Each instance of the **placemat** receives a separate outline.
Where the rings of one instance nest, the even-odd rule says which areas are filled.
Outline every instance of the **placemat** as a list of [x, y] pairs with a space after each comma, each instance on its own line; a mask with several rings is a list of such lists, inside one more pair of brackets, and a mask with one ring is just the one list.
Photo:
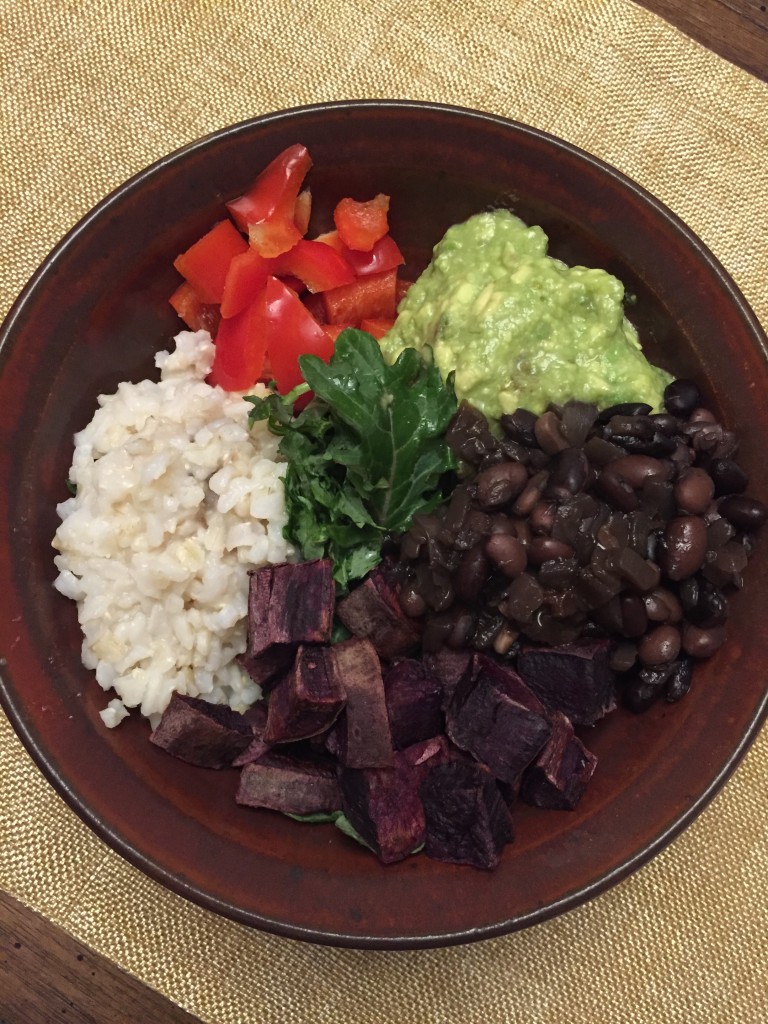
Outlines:
[[[156, 158], [221, 126], [271, 110], [314, 101], [347, 98], [413, 98], [467, 105], [520, 120], [555, 133], [614, 164], [660, 197], [700, 235], [731, 272], [764, 324], [768, 324], [768, 176], [768, 88], [626, 0], [315, 0], [276, 3], [263, 0], [0, 0], [0, 213], [5, 256], [0, 263], [0, 314], [59, 237], [104, 194]], [[363, 952], [315, 947], [252, 932], [187, 903], [150, 881], [105, 847], [63, 804], [30, 761], [5, 719], [0, 716], [0, 886], [201, 1018], [216, 1024], [255, 1021], [272, 1024], [400, 1022], [491, 1024], [764, 1022], [768, 1017], [768, 809], [768, 734], [764, 732], [726, 789], [686, 833], [640, 872], [588, 905], [522, 933], [462, 948], [408, 952]]]

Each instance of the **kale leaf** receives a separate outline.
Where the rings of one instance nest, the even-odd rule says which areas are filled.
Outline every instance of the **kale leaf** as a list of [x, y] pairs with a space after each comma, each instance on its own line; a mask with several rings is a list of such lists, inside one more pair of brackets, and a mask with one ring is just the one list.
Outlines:
[[[288, 465], [284, 480], [287, 514], [286, 538], [298, 546], [304, 558], [330, 557], [334, 565], [334, 577], [341, 588], [362, 577], [380, 561], [382, 542], [388, 533], [406, 530], [414, 514], [431, 510], [446, 499], [446, 474], [455, 468], [455, 458], [442, 437], [457, 407], [452, 377], [445, 383], [433, 361], [412, 349], [405, 349], [391, 367], [385, 362], [376, 339], [364, 332], [350, 328], [340, 334], [328, 365], [315, 356], [302, 356], [298, 361], [306, 382], [287, 396], [248, 397], [254, 407], [249, 420], [268, 419], [270, 429], [283, 436], [279, 448]], [[310, 389], [316, 397], [293, 419], [289, 414], [296, 398]]]

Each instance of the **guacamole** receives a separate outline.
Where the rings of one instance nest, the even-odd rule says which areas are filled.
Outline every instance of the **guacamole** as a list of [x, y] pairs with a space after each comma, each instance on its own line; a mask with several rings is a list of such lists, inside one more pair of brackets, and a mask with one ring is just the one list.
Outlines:
[[645, 360], [635, 331], [623, 313], [624, 288], [620, 281], [603, 270], [571, 267], [547, 255], [548, 238], [540, 227], [529, 227], [507, 210], [482, 213], [450, 228], [436, 248], [429, 267], [410, 288], [399, 307], [397, 321], [381, 343], [386, 358], [392, 361], [403, 348], [430, 345], [443, 375], [455, 370], [456, 395], [475, 404], [491, 419], [522, 406], [538, 414], [550, 403], [574, 398], [592, 402], [601, 407], [624, 401], [644, 401], [660, 409], [663, 391], [671, 377]]

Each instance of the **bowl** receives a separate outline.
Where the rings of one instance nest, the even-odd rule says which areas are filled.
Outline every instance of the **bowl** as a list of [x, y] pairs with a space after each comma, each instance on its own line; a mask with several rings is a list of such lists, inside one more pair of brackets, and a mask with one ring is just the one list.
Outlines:
[[697, 667], [691, 693], [678, 705], [657, 704], [643, 716], [619, 710], [590, 730], [587, 743], [600, 759], [597, 774], [576, 812], [519, 808], [515, 836], [494, 873], [443, 864], [419, 855], [387, 868], [330, 826], [300, 825], [272, 812], [247, 810], [234, 804], [237, 773], [192, 768], [148, 744], [148, 725], [135, 717], [108, 731], [97, 715], [107, 698], [81, 662], [76, 606], [55, 592], [52, 538], [57, 526], [56, 503], [65, 499], [73, 433], [90, 420], [98, 394], [153, 373], [153, 357], [181, 327], [167, 301], [177, 282], [172, 259], [221, 217], [223, 201], [241, 193], [270, 159], [291, 143], [303, 142], [312, 153], [313, 230], [327, 229], [335, 202], [344, 195], [391, 194], [391, 230], [406, 254], [408, 277], [422, 268], [446, 227], [482, 209], [505, 206], [549, 233], [552, 254], [569, 262], [604, 268], [622, 279], [633, 298], [629, 311], [650, 357], [677, 375], [695, 377], [713, 408], [742, 438], [740, 461], [751, 477], [751, 493], [768, 495], [766, 340], [754, 315], [728, 275], [691, 231], [657, 200], [617, 171], [569, 144], [527, 126], [459, 108], [407, 102], [344, 102], [280, 112], [224, 129], [163, 159], [111, 194], [75, 227], [45, 261], [9, 313], [1, 335], [0, 558], [7, 587], [0, 627], [3, 707], [38, 766], [73, 809], [115, 850], [168, 888], [222, 915], [285, 936], [339, 945], [402, 948], [466, 942], [520, 929], [580, 904], [638, 868], [690, 823], [727, 779], [757, 732], [766, 714], [766, 543], [760, 543], [748, 570], [746, 589], [733, 598], [729, 642], [713, 659]]

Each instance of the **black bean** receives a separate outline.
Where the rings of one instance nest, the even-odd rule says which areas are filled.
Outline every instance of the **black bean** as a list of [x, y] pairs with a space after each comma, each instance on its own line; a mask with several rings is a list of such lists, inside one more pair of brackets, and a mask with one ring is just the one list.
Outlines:
[[479, 473], [476, 479], [477, 497], [480, 504], [485, 509], [498, 507], [506, 504], [518, 496], [523, 489], [528, 479], [528, 474], [525, 466], [517, 462], [504, 462], [486, 469]]
[[683, 628], [682, 643], [683, 650], [692, 657], [701, 658], [707, 658], [713, 655], [725, 641], [725, 628], [721, 626], [706, 629], [702, 629], [690, 623], [686, 623]]
[[639, 506], [639, 497], [628, 482], [612, 471], [610, 467], [601, 470], [595, 483], [595, 489], [598, 493], [611, 507], [623, 512], [632, 512]]
[[646, 415], [614, 415], [605, 426], [604, 436], [609, 439], [615, 439], [622, 438], [617, 443], [623, 444], [623, 438], [635, 438], [645, 441], [650, 441], [656, 433], [656, 429], [652, 420]]
[[525, 547], [518, 538], [505, 534], [495, 534], [488, 539], [485, 545], [485, 552], [506, 576], [513, 579], [523, 573], [526, 568], [528, 560], [528, 554]]
[[526, 447], [539, 447], [535, 436], [534, 427], [537, 418], [535, 414], [519, 407], [514, 413], [501, 415], [500, 426], [508, 438]]
[[677, 667], [677, 662], [673, 661], [651, 666], [647, 666], [639, 670], [638, 676], [641, 681], [657, 689], [665, 684]]
[[622, 701], [629, 710], [635, 713], [645, 712], [654, 702], [658, 693], [657, 689], [638, 678], [633, 678], [628, 681], [622, 692]]
[[539, 501], [534, 507], [530, 514], [530, 527], [533, 533], [538, 534], [550, 534], [555, 520], [557, 509], [557, 505], [552, 501]]
[[700, 515], [704, 513], [709, 505], [715, 492], [715, 485], [711, 477], [704, 469], [693, 467], [682, 472], [674, 486], [674, 496], [679, 510], [685, 514]]
[[742, 495], [733, 495], [725, 498], [718, 503], [718, 512], [736, 527], [743, 530], [756, 530], [763, 526], [768, 516], [768, 510], [762, 502]]
[[638, 489], [649, 479], [667, 480], [672, 468], [660, 460], [649, 456], [633, 454], [634, 455], [626, 455], [610, 464], [610, 471], [625, 479], [632, 487]]
[[698, 406], [691, 411], [688, 420], [688, 425], [695, 425], [700, 424], [707, 425], [717, 424], [717, 419], [712, 411], [702, 406]]
[[586, 485], [588, 477], [589, 466], [587, 457], [581, 448], [569, 447], [554, 455], [552, 459], [549, 478], [545, 493], [549, 496], [560, 501], [564, 501], [582, 491]]
[[527, 548], [528, 558], [533, 565], [540, 565], [546, 561], [554, 559], [568, 559], [574, 556], [574, 550], [572, 546], [565, 542], [552, 537], [542, 536], [534, 536]]
[[649, 666], [655, 666], [675, 660], [679, 654], [681, 643], [680, 631], [672, 625], [665, 624], [657, 626], [641, 639], [638, 646], [638, 658], [642, 665]]
[[728, 600], [719, 588], [709, 580], [699, 575], [685, 581], [681, 586], [680, 591], [681, 602], [687, 618], [693, 625], [706, 629], [723, 625], [727, 619], [729, 611]]
[[703, 520], [696, 516], [682, 516], [671, 519], [664, 530], [663, 544], [659, 553], [659, 561], [662, 569], [671, 580], [678, 581], [696, 573], [703, 564], [707, 549], [706, 534], [706, 527]]
[[650, 418], [654, 424], [656, 430], [668, 435], [673, 436], [679, 433], [681, 428], [681, 424], [678, 418], [667, 413], [658, 413], [650, 416]]
[[719, 515], [709, 523], [707, 527], [707, 544], [710, 551], [715, 551], [722, 547], [735, 536], [735, 529], [731, 523], [726, 519]]
[[412, 585], [408, 585], [401, 590], [399, 597], [400, 604], [404, 612], [410, 617], [417, 618], [421, 616], [425, 613], [427, 607], [424, 598], [416, 591]]
[[665, 389], [663, 399], [666, 410], [672, 415], [680, 417], [688, 417], [701, 402], [701, 395], [697, 386], [691, 379], [677, 379], [669, 384]]
[[539, 416], [534, 424], [534, 433], [539, 446], [543, 451], [550, 455], [569, 447], [569, 443], [563, 433], [561, 421], [555, 412], [550, 410]]
[[602, 410], [598, 416], [598, 422], [602, 424], [607, 424], [613, 416], [633, 416], [648, 415], [652, 410], [652, 406], [645, 403], [635, 403], [630, 402], [615, 404]]
[[620, 599], [623, 636], [630, 638], [642, 637], [645, 632], [648, 624], [648, 618], [643, 599], [637, 595], [629, 594], [624, 596]]
[[682, 619], [683, 609], [676, 595], [666, 588], [658, 587], [643, 596], [647, 615], [651, 621], [665, 623], [677, 623]]
[[491, 647], [500, 631], [506, 626], [504, 616], [495, 612], [483, 611], [478, 617], [477, 626], [472, 641], [472, 646], [478, 650], [484, 650]]
[[625, 452], [632, 454], [645, 455], [660, 458], [670, 456], [676, 451], [677, 445], [676, 439], [664, 434], [658, 430], [649, 439], [628, 435], [615, 435], [611, 438], [615, 443], [623, 448]]
[[519, 634], [518, 630], [512, 629], [508, 626], [502, 626], [497, 633], [493, 641], [493, 650], [501, 657], [514, 655], [514, 649], [519, 648], [518, 638]]
[[521, 516], [528, 516], [532, 510], [541, 498], [547, 483], [548, 475], [546, 471], [540, 471], [530, 478], [528, 482], [516, 500], [513, 506], [513, 511]]
[[624, 450], [617, 445], [601, 437], [593, 436], [588, 440], [584, 446], [584, 451], [591, 463], [595, 466], [604, 466], [617, 459], [625, 456]]
[[675, 670], [669, 678], [664, 689], [664, 697], [667, 702], [674, 703], [681, 699], [689, 692], [691, 686], [692, 676], [692, 662], [690, 658], [683, 658], [678, 661]]
[[465, 647], [474, 634], [476, 629], [477, 620], [474, 614], [465, 610], [461, 610], [455, 615], [451, 631], [446, 640], [447, 645], [452, 648], [457, 649]]
[[490, 571], [491, 565], [484, 552], [485, 542], [478, 542], [475, 546], [465, 553], [460, 561], [454, 577], [454, 585], [457, 595], [463, 600], [469, 602], [477, 600]]
[[609, 666], [613, 671], [621, 673], [629, 671], [637, 661], [637, 648], [636, 644], [629, 642], [619, 642], [613, 649], [610, 655]]

